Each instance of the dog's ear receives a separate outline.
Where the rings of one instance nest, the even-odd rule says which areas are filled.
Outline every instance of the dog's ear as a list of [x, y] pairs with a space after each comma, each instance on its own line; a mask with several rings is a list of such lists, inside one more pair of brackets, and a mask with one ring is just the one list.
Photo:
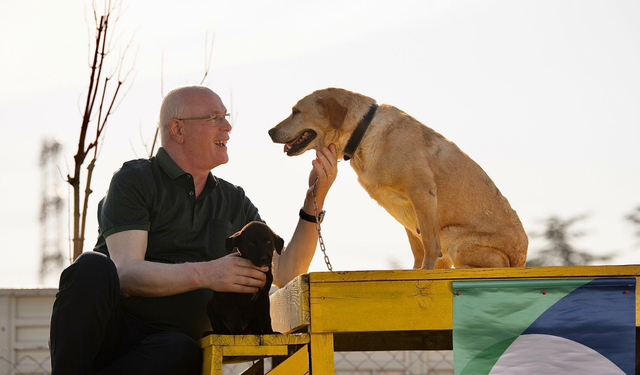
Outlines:
[[326, 115], [329, 121], [331, 126], [335, 129], [340, 129], [342, 126], [346, 116], [348, 109], [342, 105], [334, 98], [334, 97], [330, 96], [326, 98], [319, 98], [318, 103], [324, 107]]
[[277, 253], [277, 254], [281, 254], [282, 251], [284, 247], [284, 241], [281, 237], [274, 233], [275, 245], [275, 249]]
[[228, 254], [232, 253], [234, 249], [237, 245], [236, 245], [238, 237], [241, 232], [237, 232], [225, 239], [225, 244], [226, 250]]

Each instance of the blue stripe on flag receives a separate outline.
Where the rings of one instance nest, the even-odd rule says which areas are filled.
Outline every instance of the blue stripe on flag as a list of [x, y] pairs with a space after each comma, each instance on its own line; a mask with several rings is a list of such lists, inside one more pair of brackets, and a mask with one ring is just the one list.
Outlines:
[[635, 348], [635, 329], [636, 325], [635, 306], [635, 279], [596, 279], [571, 292], [547, 310], [523, 332], [523, 335], [530, 334], [546, 334], [565, 338], [577, 342], [594, 350], [606, 357], [627, 374], [633, 374], [635, 366], [635, 357], [629, 354], [629, 348]]

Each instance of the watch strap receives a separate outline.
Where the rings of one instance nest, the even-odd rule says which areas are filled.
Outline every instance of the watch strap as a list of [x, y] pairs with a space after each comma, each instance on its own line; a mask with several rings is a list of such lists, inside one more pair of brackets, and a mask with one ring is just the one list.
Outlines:
[[[300, 219], [313, 223], [316, 223], [316, 217], [313, 215], [308, 214], [301, 208], [299, 212], [299, 215]], [[324, 210], [319, 213], [319, 221], [321, 224], [324, 218], [325, 212]]]

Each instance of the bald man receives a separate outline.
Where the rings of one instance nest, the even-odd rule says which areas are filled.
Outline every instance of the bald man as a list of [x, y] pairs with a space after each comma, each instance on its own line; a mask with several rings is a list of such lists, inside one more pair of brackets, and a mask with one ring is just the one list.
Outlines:
[[[189, 86], [173, 90], [163, 99], [159, 119], [162, 146], [154, 157], [126, 162], [113, 176], [107, 194], [98, 204], [99, 238], [93, 252], [84, 253], [61, 274], [59, 291], [53, 309], [50, 338], [52, 374], [199, 374], [201, 370], [201, 352], [195, 341], [211, 328], [205, 311], [212, 291], [254, 293], [265, 283], [267, 267], [259, 268], [236, 254], [226, 255], [224, 240], [251, 221], [262, 219], [242, 188], [214, 176], [210, 170], [228, 162], [227, 143], [232, 129], [226, 108], [217, 94], [203, 86]], [[317, 152], [309, 178], [310, 185], [305, 197], [297, 227], [288, 245], [281, 255], [275, 254], [273, 262], [274, 284], [281, 287], [298, 275], [307, 272], [316, 248], [317, 233], [312, 215], [314, 211], [312, 192], [313, 181], [317, 179], [316, 202], [320, 211], [337, 173], [336, 149], [331, 146]]]

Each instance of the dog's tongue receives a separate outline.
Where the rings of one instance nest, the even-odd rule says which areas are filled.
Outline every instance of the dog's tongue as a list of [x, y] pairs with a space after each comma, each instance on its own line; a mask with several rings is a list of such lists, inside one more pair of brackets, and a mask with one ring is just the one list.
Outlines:
[[294, 145], [299, 144], [303, 142], [310, 136], [310, 132], [305, 131], [292, 141], [284, 145], [284, 152], [287, 153]]

